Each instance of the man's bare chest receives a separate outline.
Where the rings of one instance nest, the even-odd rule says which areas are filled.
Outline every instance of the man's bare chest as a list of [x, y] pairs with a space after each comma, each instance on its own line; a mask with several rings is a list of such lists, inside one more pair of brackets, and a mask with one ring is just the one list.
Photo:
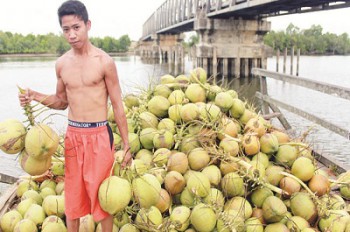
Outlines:
[[104, 80], [104, 75], [101, 68], [97, 65], [93, 63], [89, 63], [91, 64], [82, 65], [68, 66], [64, 67], [61, 71], [61, 77], [63, 81], [66, 86], [66, 88], [75, 88], [90, 87], [99, 86]]

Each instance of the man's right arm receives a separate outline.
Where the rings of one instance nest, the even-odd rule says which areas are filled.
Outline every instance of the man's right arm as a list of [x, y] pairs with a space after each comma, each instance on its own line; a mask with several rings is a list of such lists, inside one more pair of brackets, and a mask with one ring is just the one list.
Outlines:
[[68, 104], [65, 86], [63, 81], [59, 74], [60, 72], [59, 64], [56, 64], [56, 74], [57, 78], [56, 93], [51, 95], [44, 94], [30, 89], [26, 89], [24, 94], [19, 93], [20, 106], [24, 106], [29, 103], [33, 100], [38, 102], [50, 108], [59, 110], [63, 110], [67, 108]]

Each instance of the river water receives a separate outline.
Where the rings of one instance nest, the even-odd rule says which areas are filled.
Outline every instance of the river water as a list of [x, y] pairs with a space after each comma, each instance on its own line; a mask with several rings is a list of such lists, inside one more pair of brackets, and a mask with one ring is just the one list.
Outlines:
[[[1, 81], [0, 90], [1, 94], [0, 107], [0, 121], [10, 118], [16, 118], [23, 121], [25, 117], [17, 99], [18, 90], [16, 84], [24, 88], [29, 87], [44, 93], [53, 93], [55, 89], [56, 78], [54, 68], [56, 58], [30, 57], [21, 58], [9, 57], [0, 57], [0, 77]], [[350, 131], [350, 102], [336, 97], [330, 96], [290, 84], [268, 79], [268, 92], [271, 97], [275, 98], [332, 122]], [[350, 165], [350, 141], [291, 113], [280, 109], [294, 129], [290, 132], [295, 136], [300, 136], [304, 131], [310, 130], [308, 138], [309, 143], [317, 150], [327, 154], [342, 163]], [[350, 88], [350, 56], [300, 56], [300, 63], [299, 76]], [[168, 72], [168, 64], [148, 64], [141, 61], [139, 57], [126, 56], [124, 57], [114, 57], [116, 63], [123, 94], [147, 89], [160, 76]], [[247, 99], [251, 102], [258, 103], [253, 97], [255, 92], [259, 90], [260, 86], [258, 78], [242, 78], [229, 81], [229, 87], [238, 91], [241, 99]], [[17, 177], [24, 174], [19, 165], [17, 156], [0, 153], [0, 172]], [[47, 115], [51, 116], [48, 122], [54, 122], [53, 126], [59, 132], [64, 132], [66, 124], [66, 111], [61, 112], [51, 110], [42, 114], [40, 118], [45, 119]], [[276, 57], [268, 58], [268, 70], [274, 71], [276, 67]], [[188, 74], [193, 67], [191, 61], [185, 61], [184, 74]], [[279, 66], [282, 71], [282, 59]], [[274, 120], [277, 126], [278, 121]]]

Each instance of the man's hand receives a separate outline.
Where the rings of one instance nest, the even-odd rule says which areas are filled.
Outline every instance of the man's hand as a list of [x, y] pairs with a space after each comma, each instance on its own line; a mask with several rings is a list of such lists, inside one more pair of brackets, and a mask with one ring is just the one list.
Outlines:
[[124, 154], [123, 161], [121, 165], [122, 170], [123, 169], [127, 166], [130, 166], [132, 161], [132, 156], [130, 152], [130, 147], [125, 147], [124, 150]]
[[34, 97], [33, 95], [33, 91], [29, 89], [25, 89], [27, 90], [24, 90], [24, 92], [20, 92], [18, 95], [20, 103], [21, 106], [23, 107], [28, 104], [32, 101]]

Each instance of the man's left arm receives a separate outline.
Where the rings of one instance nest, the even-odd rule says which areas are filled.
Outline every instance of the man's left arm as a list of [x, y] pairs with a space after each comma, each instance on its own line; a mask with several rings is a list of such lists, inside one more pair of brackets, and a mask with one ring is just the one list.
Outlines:
[[124, 167], [131, 164], [132, 157], [130, 151], [128, 136], [128, 130], [127, 121], [122, 101], [121, 92], [116, 66], [113, 59], [109, 57], [106, 62], [105, 75], [105, 81], [111, 103], [112, 103], [115, 120], [117, 124], [124, 146], [123, 145], [124, 153], [124, 159], [122, 165]]

